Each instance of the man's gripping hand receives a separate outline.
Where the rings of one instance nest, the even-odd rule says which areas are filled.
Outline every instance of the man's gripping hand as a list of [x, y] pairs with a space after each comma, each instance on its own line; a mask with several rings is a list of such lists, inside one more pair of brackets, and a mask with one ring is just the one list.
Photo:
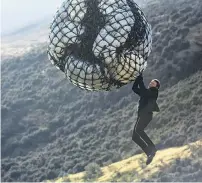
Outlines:
[[141, 72], [139, 76], [137, 76], [136, 80], [141, 81], [143, 80], [143, 76]]

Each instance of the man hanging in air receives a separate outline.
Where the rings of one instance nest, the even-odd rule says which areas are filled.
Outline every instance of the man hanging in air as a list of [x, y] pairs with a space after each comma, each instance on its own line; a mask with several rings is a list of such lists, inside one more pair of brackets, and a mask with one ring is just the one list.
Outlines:
[[153, 116], [153, 112], [158, 112], [160, 111], [156, 101], [158, 97], [158, 92], [160, 85], [160, 81], [156, 79], [153, 79], [149, 84], [148, 88], [146, 88], [144, 84], [142, 75], [139, 75], [136, 79], [133, 85], [132, 90], [137, 94], [140, 96], [139, 104], [138, 109], [138, 114], [137, 121], [134, 128], [132, 139], [136, 144], [138, 144], [145, 153], [147, 155], [147, 159], [146, 164], [150, 164], [153, 159], [155, 155], [157, 150], [154, 144], [147, 135], [144, 131], [146, 127], [150, 122], [151, 121]]

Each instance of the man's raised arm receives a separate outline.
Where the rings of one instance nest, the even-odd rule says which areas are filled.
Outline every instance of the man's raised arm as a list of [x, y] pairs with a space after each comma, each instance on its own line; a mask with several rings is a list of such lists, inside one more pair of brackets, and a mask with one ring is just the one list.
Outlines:
[[140, 76], [138, 76], [134, 82], [132, 89], [136, 94], [140, 95], [140, 89], [138, 85], [139, 85], [140, 80]]

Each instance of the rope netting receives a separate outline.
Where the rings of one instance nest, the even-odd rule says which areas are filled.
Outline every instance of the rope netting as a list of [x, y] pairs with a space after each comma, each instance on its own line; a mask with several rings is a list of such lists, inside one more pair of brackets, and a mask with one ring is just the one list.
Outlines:
[[146, 62], [151, 50], [152, 42], [151, 27], [148, 23], [143, 13], [136, 3], [132, 0], [66, 0], [58, 10], [51, 25], [51, 31], [49, 37], [48, 56], [52, 63], [59, 69], [64, 72], [67, 78], [74, 84], [86, 90], [111, 90], [115, 88], [118, 88], [134, 80], [146, 67]]

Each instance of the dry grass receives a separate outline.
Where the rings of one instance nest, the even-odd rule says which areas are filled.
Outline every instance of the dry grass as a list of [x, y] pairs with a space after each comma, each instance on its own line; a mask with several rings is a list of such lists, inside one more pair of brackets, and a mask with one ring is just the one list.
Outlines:
[[[146, 166], [142, 165], [143, 161], [140, 160], [146, 160], [146, 158], [144, 154], [136, 155], [127, 159], [112, 164], [108, 166], [102, 168], [103, 175], [95, 180], [97, 182], [108, 182], [112, 180], [115, 175], [119, 174], [120, 176], [125, 173], [134, 172], [134, 170], [137, 174], [137, 175], [133, 181], [140, 181], [143, 179], [148, 179], [161, 170], [172, 165], [175, 161], [175, 160], [180, 158], [182, 160], [191, 157], [194, 153], [192, 148], [194, 147], [199, 149], [202, 148], [202, 140], [180, 147], [174, 147], [159, 151], [157, 153], [154, 159], [150, 165]], [[85, 174], [85, 172], [75, 174], [71, 174], [67, 176], [59, 178], [54, 180], [54, 182], [64, 182], [68, 181], [75, 182], [85, 182], [84, 178]]]

